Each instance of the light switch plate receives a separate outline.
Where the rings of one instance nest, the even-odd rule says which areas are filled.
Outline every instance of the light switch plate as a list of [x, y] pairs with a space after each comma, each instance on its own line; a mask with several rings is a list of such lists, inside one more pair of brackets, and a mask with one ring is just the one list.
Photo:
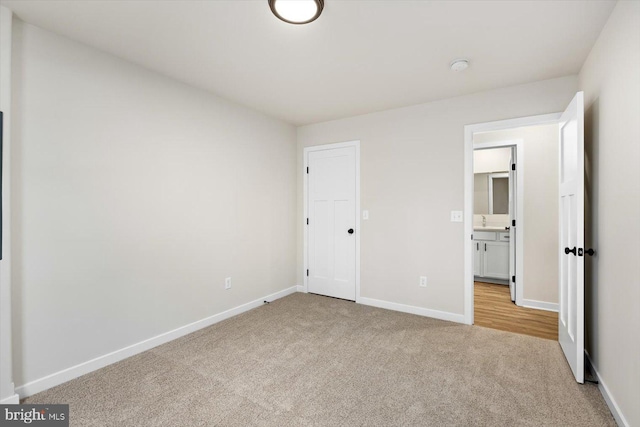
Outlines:
[[451, 211], [451, 222], [463, 222], [463, 211]]
[[363, 210], [362, 213], [362, 219], [364, 220], [368, 220], [369, 218], [369, 214], [368, 210]]

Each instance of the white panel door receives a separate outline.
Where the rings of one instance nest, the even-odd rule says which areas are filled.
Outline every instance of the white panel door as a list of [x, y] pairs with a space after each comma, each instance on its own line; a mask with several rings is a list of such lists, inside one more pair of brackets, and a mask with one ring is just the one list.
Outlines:
[[516, 197], [517, 181], [516, 171], [517, 155], [516, 146], [511, 146], [511, 154], [509, 176], [509, 214], [510, 218], [509, 239], [509, 276], [508, 278], [510, 290], [510, 300], [515, 302], [516, 298], [516, 286], [519, 285], [515, 283], [516, 271], [516, 229], [513, 225], [515, 222], [517, 211]]
[[356, 297], [356, 227], [356, 147], [347, 147], [308, 152], [308, 174], [308, 292], [355, 301]]
[[578, 383], [584, 383], [584, 202], [584, 107], [583, 92], [578, 92], [562, 115], [559, 128], [560, 138], [559, 178], [560, 212], [560, 248], [559, 309], [559, 342]]

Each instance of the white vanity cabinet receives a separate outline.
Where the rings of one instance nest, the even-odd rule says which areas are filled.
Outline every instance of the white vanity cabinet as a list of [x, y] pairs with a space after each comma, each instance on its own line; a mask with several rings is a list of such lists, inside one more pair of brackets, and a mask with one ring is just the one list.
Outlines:
[[474, 231], [474, 276], [480, 278], [488, 278], [493, 279], [508, 280], [509, 276], [509, 232], [483, 231]]

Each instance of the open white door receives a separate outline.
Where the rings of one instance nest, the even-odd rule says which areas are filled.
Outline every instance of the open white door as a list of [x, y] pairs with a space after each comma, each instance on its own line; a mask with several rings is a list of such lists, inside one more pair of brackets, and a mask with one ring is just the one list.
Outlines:
[[578, 92], [562, 115], [559, 128], [560, 150], [559, 162], [560, 226], [559, 246], [560, 254], [559, 303], [559, 342], [578, 383], [584, 383], [584, 107], [583, 92]]
[[515, 280], [516, 274], [516, 229], [514, 225], [516, 218], [516, 191], [517, 185], [516, 178], [516, 147], [512, 146], [510, 150], [511, 151], [509, 172], [509, 215], [510, 219], [509, 236], [509, 284], [511, 301], [516, 302], [516, 284]]
[[355, 301], [356, 297], [356, 234], [357, 216], [356, 205], [356, 146], [350, 146], [342, 148], [324, 149], [309, 152], [307, 157], [308, 207], [308, 264], [307, 277], [308, 292]]

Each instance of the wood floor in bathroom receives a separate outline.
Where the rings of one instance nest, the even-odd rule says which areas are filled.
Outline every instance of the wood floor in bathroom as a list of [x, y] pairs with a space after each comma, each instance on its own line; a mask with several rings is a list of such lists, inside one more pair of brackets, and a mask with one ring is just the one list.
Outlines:
[[553, 312], [516, 306], [511, 300], [508, 286], [479, 282], [475, 282], [474, 291], [474, 321], [475, 325], [554, 340], [558, 340], [558, 314]]

